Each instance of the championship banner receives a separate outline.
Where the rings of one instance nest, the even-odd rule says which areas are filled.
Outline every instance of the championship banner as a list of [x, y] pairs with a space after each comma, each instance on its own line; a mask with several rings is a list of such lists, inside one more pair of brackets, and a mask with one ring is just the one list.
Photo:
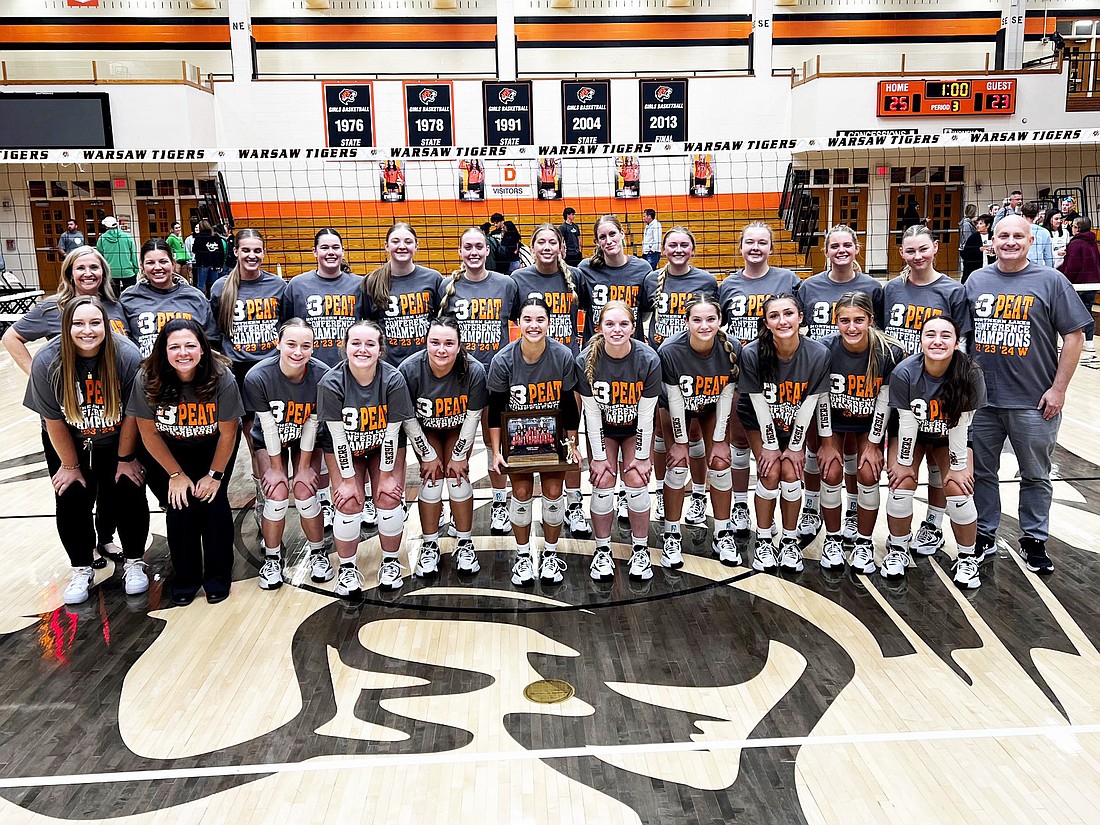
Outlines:
[[373, 90], [371, 83], [342, 84], [326, 82], [322, 84], [326, 121], [326, 147], [370, 147], [374, 145]]
[[458, 165], [459, 173], [458, 188], [460, 201], [485, 201], [485, 169], [481, 161], [476, 159], [462, 159]]
[[532, 81], [519, 81], [507, 83], [485, 81], [483, 85], [483, 90], [485, 121], [485, 146], [511, 146], [528, 145], [533, 142], [532, 109]]
[[589, 145], [610, 143], [610, 81], [604, 80], [595, 81], [562, 81], [563, 109], [563, 143], [569, 145], [585, 144]]
[[560, 165], [557, 158], [550, 157], [539, 157], [539, 183], [537, 194], [538, 200], [557, 200], [563, 197]]
[[637, 199], [640, 195], [640, 167], [638, 157], [634, 155], [624, 155], [616, 157], [615, 168], [616, 172], [615, 179], [615, 199]]
[[404, 88], [406, 107], [406, 125], [407, 145], [411, 147], [448, 147], [454, 145], [453, 113], [453, 98], [451, 82], [419, 83], [404, 82]]
[[380, 172], [380, 191], [382, 202], [405, 202], [405, 182], [404, 173], [401, 166], [401, 161], [391, 159], [379, 164]]
[[661, 81], [644, 80], [640, 81], [640, 133], [642, 142], [664, 143], [683, 142], [687, 140], [687, 105], [688, 83], [687, 79], [669, 79]]
[[691, 160], [691, 170], [688, 194], [693, 197], [712, 197], [715, 193], [712, 154], [693, 154]]

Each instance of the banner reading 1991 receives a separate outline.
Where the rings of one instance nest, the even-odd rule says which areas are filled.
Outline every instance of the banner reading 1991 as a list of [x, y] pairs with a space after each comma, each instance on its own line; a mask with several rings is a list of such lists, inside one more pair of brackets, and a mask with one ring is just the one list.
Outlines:
[[665, 143], [687, 141], [687, 93], [688, 81], [684, 79], [669, 79], [667, 80], [640, 80], [640, 133], [642, 142]]
[[404, 87], [406, 106], [406, 126], [408, 147], [437, 147], [454, 145], [452, 85], [448, 82], [420, 83], [405, 82]]
[[488, 81], [483, 83], [485, 122], [485, 146], [510, 146], [529, 145], [533, 143], [532, 111], [532, 81], [519, 81], [506, 83]]
[[568, 145], [585, 144], [606, 144], [611, 142], [610, 123], [610, 82], [606, 80], [596, 81], [562, 81], [563, 107], [563, 143]]

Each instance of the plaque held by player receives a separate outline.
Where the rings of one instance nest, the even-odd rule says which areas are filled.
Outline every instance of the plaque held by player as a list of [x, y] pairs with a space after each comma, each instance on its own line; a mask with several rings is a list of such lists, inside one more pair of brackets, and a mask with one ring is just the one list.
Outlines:
[[566, 472], [580, 468], [572, 461], [575, 444], [562, 425], [560, 412], [555, 410], [541, 410], [537, 411], [509, 412], [504, 414], [502, 420], [502, 454], [508, 466], [506, 472], [519, 473], [546, 472]]

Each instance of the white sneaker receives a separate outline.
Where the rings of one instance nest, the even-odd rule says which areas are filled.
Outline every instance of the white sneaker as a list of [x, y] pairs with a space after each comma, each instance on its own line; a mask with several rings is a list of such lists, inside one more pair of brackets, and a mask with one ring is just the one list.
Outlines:
[[751, 521], [749, 509], [747, 503], [742, 502], [738, 502], [733, 505], [731, 516], [731, 521], [735, 533], [739, 535], [745, 535], [749, 533], [751, 529]]
[[615, 563], [610, 549], [606, 547], [597, 547], [590, 564], [590, 576], [595, 581], [604, 582], [613, 580], [615, 573]]
[[512, 569], [512, 573], [511, 580], [513, 585], [520, 586], [530, 585], [535, 580], [533, 560], [529, 554], [518, 554]]
[[439, 569], [440, 554], [438, 544], [432, 541], [425, 541], [421, 544], [415, 571], [416, 577], [428, 577], [438, 575]]
[[804, 507], [801, 512], [797, 527], [797, 534], [799, 539], [805, 541], [812, 540], [822, 528], [822, 517], [818, 511]]
[[507, 501], [501, 502], [494, 501], [491, 508], [491, 520], [490, 529], [492, 534], [497, 535], [502, 535], [507, 534], [510, 530], [510, 520]]
[[874, 547], [872, 542], [865, 540], [859, 540], [858, 537], [849, 558], [849, 566], [855, 571], [867, 574], [873, 573], [876, 568], [874, 557]]
[[850, 542], [855, 540], [858, 535], [858, 510], [847, 510], [844, 518], [842, 531], [843, 539]]
[[1092, 353], [1096, 352], [1096, 349], [1094, 341], [1085, 341], [1083, 345], [1083, 351], [1086, 352]]
[[452, 555], [457, 572], [470, 575], [475, 574], [480, 571], [480, 566], [472, 539], [462, 539], [457, 542]]
[[263, 565], [260, 567], [258, 584], [261, 589], [268, 590], [278, 589], [283, 584], [281, 560], [279, 556], [265, 556]]
[[335, 509], [332, 503], [328, 501], [322, 500], [321, 505], [323, 524], [325, 530], [331, 531], [333, 524], [335, 512]]
[[953, 582], [961, 589], [975, 589], [981, 585], [979, 574], [979, 564], [975, 555], [959, 555], [953, 566], [954, 573]]
[[64, 603], [70, 605], [82, 603], [87, 600], [90, 587], [94, 581], [94, 572], [92, 567], [88, 566], [73, 567], [72, 577], [64, 592]]
[[755, 550], [755, 554], [752, 565], [753, 569], [759, 572], [771, 572], [777, 570], [776, 549], [774, 544], [770, 539], [766, 540], [762, 540], [758, 537]]
[[679, 569], [683, 566], [682, 547], [682, 536], [678, 533], [672, 533], [666, 532], [663, 536], [663, 546], [661, 560], [661, 565], [666, 568], [673, 569]]
[[335, 589], [335, 594], [340, 597], [359, 596], [362, 592], [363, 578], [362, 574], [355, 565], [345, 565], [341, 564], [338, 569], [337, 582]]
[[567, 569], [566, 563], [559, 557], [557, 553], [551, 553], [543, 552], [540, 561], [540, 579], [543, 584], [557, 584], [563, 582], [563, 571]]
[[687, 509], [687, 513], [684, 516], [684, 521], [689, 524], [695, 526], [705, 526], [707, 522], [706, 507], [706, 499], [705, 495], [698, 495], [693, 493], [690, 498], [690, 502]]
[[378, 573], [378, 580], [379, 588], [385, 590], [396, 590], [402, 587], [403, 583], [401, 572], [402, 568], [398, 560], [394, 559], [384, 559], [380, 565]]
[[914, 553], [923, 556], [933, 556], [944, 547], [945, 540], [941, 529], [924, 520], [920, 526], [913, 540], [911, 547]]
[[822, 546], [820, 561], [820, 565], [822, 569], [829, 570], [843, 568], [844, 564], [843, 544], [841, 538], [838, 536], [827, 535]]
[[378, 515], [376, 506], [372, 498], [364, 498], [362, 513], [362, 525], [369, 527], [377, 527]]
[[658, 490], [655, 494], [655, 508], [654, 512], [656, 521], [663, 521], [665, 513], [664, 507], [663, 490]]
[[625, 491], [620, 490], [616, 494], [616, 511], [618, 520], [622, 522], [629, 522], [629, 511]]
[[724, 531], [719, 534], [715, 540], [713, 548], [721, 563], [726, 566], [738, 566], [742, 564], [742, 557], [735, 540], [734, 534], [728, 531]]
[[147, 565], [142, 559], [126, 559], [123, 573], [124, 583], [124, 590], [127, 595], [138, 595], [146, 592], [149, 587], [149, 580], [147, 572]]
[[585, 516], [581, 503], [573, 503], [567, 508], [566, 517], [566, 524], [571, 534], [575, 536], [580, 535], [590, 535], [592, 531], [591, 525]]
[[329, 581], [336, 575], [328, 555], [323, 552], [312, 552], [308, 557], [306, 562], [311, 571], [311, 578], [313, 582], [320, 583]]
[[888, 580], [896, 580], [904, 578], [911, 559], [907, 548], [887, 543], [887, 553], [883, 560], [879, 575]]
[[779, 554], [779, 566], [782, 571], [790, 573], [795, 573], [802, 572], [804, 567], [802, 550], [797, 539], [787, 538], [781, 542]]
[[646, 581], [653, 577], [652, 565], [648, 548], [640, 545], [635, 545], [630, 558], [628, 574], [631, 579]]

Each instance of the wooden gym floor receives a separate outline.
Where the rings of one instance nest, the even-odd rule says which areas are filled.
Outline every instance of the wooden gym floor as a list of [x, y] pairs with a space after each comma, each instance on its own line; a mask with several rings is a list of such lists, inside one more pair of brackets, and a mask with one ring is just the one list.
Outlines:
[[[562, 541], [569, 567], [563, 585], [521, 593], [508, 582], [513, 539], [487, 536], [489, 502], [481, 452], [475, 528], [483, 572], [471, 583], [451, 574], [445, 551], [444, 574], [432, 584], [412, 580], [393, 598], [370, 591], [362, 604], [345, 604], [302, 574], [296, 516], [288, 518], [289, 584], [272, 593], [255, 586], [260, 557], [242, 460], [234, 484], [238, 559], [232, 597], [224, 604], [169, 607], [163, 516], [155, 515], [148, 559], [156, 579], [147, 595], [127, 598], [113, 564], [99, 572], [90, 602], [70, 609], [61, 604], [70, 571], [56, 535], [36, 419], [20, 406], [25, 378], [0, 354], [0, 517], [10, 569], [0, 588], [0, 822], [9, 825], [67, 822], [158, 823], [601, 823], [1093, 823], [1100, 803], [1100, 617], [1096, 569], [1100, 511], [1100, 434], [1095, 413], [1100, 362], [1085, 363], [1072, 384], [1058, 455], [1050, 550], [1058, 571], [1048, 580], [1027, 573], [1014, 553], [1017, 486], [1011, 454], [1004, 457], [1002, 553], [982, 568], [983, 587], [965, 595], [951, 586], [949, 555], [920, 560], [900, 586], [873, 576], [826, 575], [814, 564], [791, 579], [723, 567], [710, 557], [707, 531], [686, 528], [687, 565], [640, 586], [627, 580], [623, 566], [612, 586], [596, 586], [587, 575], [588, 541]], [[524, 687], [544, 678], [571, 684], [576, 695], [553, 705], [527, 700]], [[373, 537], [361, 546], [360, 566], [372, 583], [379, 550]], [[415, 548], [419, 530], [414, 508], [405, 547]]]

